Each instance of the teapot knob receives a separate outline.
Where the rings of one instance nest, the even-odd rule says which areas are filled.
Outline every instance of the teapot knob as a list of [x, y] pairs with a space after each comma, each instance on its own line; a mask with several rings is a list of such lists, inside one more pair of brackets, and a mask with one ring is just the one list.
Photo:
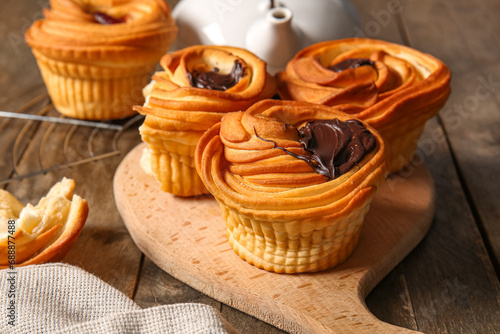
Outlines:
[[289, 9], [284, 7], [273, 7], [267, 13], [264, 19], [259, 20], [250, 26], [246, 36], [246, 48], [254, 53], [268, 63], [268, 71], [273, 74], [276, 72], [284, 69], [288, 61], [292, 59], [301, 48], [301, 34], [300, 30], [292, 25], [293, 12]]

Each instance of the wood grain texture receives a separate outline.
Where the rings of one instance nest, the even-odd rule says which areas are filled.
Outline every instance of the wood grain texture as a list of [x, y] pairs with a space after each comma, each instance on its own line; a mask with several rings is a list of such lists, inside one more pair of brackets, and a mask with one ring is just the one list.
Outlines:
[[364, 299], [368, 293], [424, 236], [432, 219], [434, 207], [434, 190], [432, 181], [424, 167], [418, 168], [410, 178], [389, 178], [377, 194], [365, 222], [358, 246], [347, 262], [333, 269], [321, 273], [297, 275], [281, 275], [264, 271], [252, 266], [238, 258], [227, 243], [224, 223], [217, 202], [209, 196], [185, 199], [162, 192], [154, 178], [145, 174], [138, 163], [145, 145], [141, 144], [126, 156], [118, 168], [114, 181], [114, 189], [117, 206], [131, 235], [138, 246], [153, 262], [173, 276], [217, 300], [241, 310], [287, 331], [297, 333], [339, 332], [366, 333], [376, 332], [385, 333], [410, 332], [402, 328], [383, 323], [374, 317], [364, 305]]
[[429, 162], [429, 169], [436, 184], [437, 199], [434, 221], [426, 237], [408, 256], [403, 263], [403, 268], [412, 303], [418, 330], [427, 333], [500, 333], [499, 284], [493, 270], [459, 181], [444, 137], [437, 120], [433, 119], [427, 124], [424, 138], [434, 138], [434, 141], [421, 141], [421, 156], [424, 160], [419, 160], [402, 173], [410, 176], [413, 168], [425, 162]]
[[[116, 209], [113, 198], [112, 187], [108, 185], [121, 159], [120, 155], [115, 157], [102, 160], [68, 169], [57, 170], [47, 174], [12, 182], [6, 188], [24, 202], [36, 203], [49, 190], [51, 186], [65, 177], [74, 179], [76, 183], [75, 193], [88, 201], [89, 205], [89, 215], [86, 223], [77, 241], [64, 260], [64, 262], [79, 266], [94, 274], [131, 297], [135, 288], [141, 254], [127, 232]], [[71, 141], [71, 149], [66, 156], [63, 152], [64, 141], [71, 127], [66, 125], [58, 125], [54, 127], [50, 124], [45, 123], [40, 125], [29, 146], [23, 156], [19, 164], [20, 168], [19, 172], [23, 174], [63, 163], [67, 160], [72, 161], [89, 156], [88, 145], [91, 131], [87, 128], [78, 128]], [[102, 132], [102, 137], [95, 135], [92, 143], [101, 150], [111, 150], [110, 144], [114, 133], [110, 132]], [[138, 136], [135, 128], [132, 136], [137, 137], [135, 142], [129, 138], [126, 142], [132, 145], [138, 141]]]
[[[0, 18], [0, 44], [2, 48], [0, 55], [0, 110], [14, 111], [25, 103], [45, 91], [40, 73], [29, 48], [24, 41], [24, 32], [31, 23], [41, 12], [41, 7], [30, 2], [21, 2], [13, 0], [6, 0], [1, 3]], [[12, 147], [17, 136], [27, 122], [21, 121], [0, 119], [0, 181], [12, 176]], [[33, 124], [26, 136], [27, 139], [31, 138], [40, 124]], [[17, 159], [21, 156], [30, 141], [22, 141]]]
[[144, 308], [179, 303], [201, 303], [209, 305], [220, 310], [220, 303], [202, 293], [179, 281], [154, 264], [149, 258], [145, 257], [143, 266], [139, 278], [140, 284], [135, 294], [134, 301]]
[[[491, 17], [497, 15], [500, 2], [488, 0], [471, 2], [441, 0], [418, 2], [406, 0], [369, 2], [362, 0], [352, 0], [363, 16], [363, 25], [373, 21], [381, 27], [378, 35], [369, 37], [384, 39], [404, 44], [432, 54], [443, 60], [452, 70], [452, 95], [438, 118], [430, 121], [420, 141], [419, 151], [433, 175], [438, 195], [436, 215], [428, 236], [403, 262], [398, 268], [382, 281], [367, 299], [370, 309], [379, 317], [395, 324], [408, 323], [410, 327], [429, 333], [498, 333], [499, 304], [498, 263], [500, 248], [499, 201], [499, 178], [495, 177], [499, 164], [499, 106], [500, 86], [489, 85], [490, 94], [480, 87], [480, 93], [489, 95], [485, 99], [480, 97], [480, 104], [473, 108], [479, 76], [500, 84], [499, 59], [500, 47], [492, 42], [496, 37], [499, 21]], [[401, 14], [383, 17], [392, 2], [400, 5]], [[491, 261], [497, 264], [497, 276], [493, 270]], [[469, 109], [474, 109], [473, 114], [464, 107], [467, 102]], [[489, 259], [485, 246], [491, 250]]]
[[274, 327], [236, 309], [221, 303], [213, 299], [189, 286], [170, 275], [160, 268], [153, 262], [149, 258], [145, 257], [141, 272], [139, 278], [138, 287], [133, 300], [140, 306], [144, 308], [177, 303], [201, 303], [209, 305], [220, 311], [224, 318], [237, 330], [242, 333], [277, 334], [284, 332]]
[[[408, 288], [405, 276], [404, 262], [399, 265], [384, 278], [372, 291], [366, 298], [367, 305], [371, 312], [380, 319], [395, 325], [416, 330], [418, 329]], [[361, 25], [356, 28], [356, 34], [360, 37], [366, 37], [380, 39], [395, 43], [404, 44], [404, 32], [401, 28], [401, 14], [407, 10], [406, 5], [406, 1], [370, 0], [351, 0], [351, 2], [359, 12], [361, 19]], [[390, 7], [395, 4], [397, 7]]]
[[[497, 0], [458, 1], [442, 0], [419, 1], [405, 0], [351, 0], [362, 16], [361, 29], [367, 36], [405, 44], [432, 53], [445, 61], [452, 70], [452, 94], [438, 121], [431, 121], [421, 140], [421, 148], [427, 153], [430, 143], [437, 143], [425, 159], [435, 181], [438, 196], [436, 214], [428, 236], [367, 297], [368, 306], [378, 318], [396, 325], [431, 333], [500, 333], [499, 323], [500, 297], [498, 278], [492, 268], [485, 245], [498, 263], [500, 243], [499, 236], [498, 167], [500, 86], [490, 86], [491, 94], [459, 122], [460, 111], [454, 105], [465, 105], [475, 94], [479, 74], [500, 83], [500, 46], [497, 41], [499, 4]], [[112, 202], [111, 179], [120, 157], [102, 163], [92, 163], [60, 172], [37, 176], [25, 181], [11, 183], [8, 188], [24, 202], [38, 200], [59, 177], [66, 175], [78, 181], [76, 190], [91, 202], [91, 216], [79, 241], [65, 260], [93, 272], [130, 296], [137, 284], [136, 300], [144, 306], [183, 301], [198, 301], [218, 305], [226, 318], [243, 332], [275, 333], [280, 331], [254, 318], [199, 293], [167, 274], [148, 259], [139, 267], [140, 253], [127, 234]], [[0, 110], [13, 111], [30, 99], [45, 91], [35, 60], [23, 39], [24, 30], [41, 15], [41, 9], [49, 1], [15, 0], [2, 0], [0, 7], [0, 42], [3, 47], [0, 53]], [[0, 177], [11, 175], [10, 161], [13, 143], [25, 121], [10, 121], [4, 128], [0, 119]], [[36, 156], [40, 139], [48, 128], [34, 125], [27, 137], [35, 139], [24, 143], [20, 155], [24, 171], [35, 169], [38, 163]], [[79, 128], [73, 140], [73, 157], [85, 152], [88, 132]], [[125, 152], [138, 142], [137, 130], [131, 130], [120, 142], [120, 151]], [[401, 15], [390, 15], [386, 21], [380, 15], [392, 4], [402, 5]], [[106, 148], [108, 137], [99, 135], [98, 151]], [[45, 159], [61, 159], [60, 155], [48, 154]], [[54, 145], [49, 149], [60, 153], [60, 146]], [[136, 282], [138, 272], [142, 267], [141, 278]], [[461, 178], [457, 176], [457, 165], [460, 170]], [[167, 0], [173, 5], [177, 0]], [[438, 135], [445, 134], [444, 141]]]
[[[500, 48], [497, 44], [500, 21], [496, 18], [500, 12], [500, 2], [488, 0], [470, 2], [462, 0], [452, 1], [439, 0], [431, 3], [410, 4], [412, 14], [404, 17], [413, 47], [432, 53], [447, 63], [453, 73], [452, 84], [452, 93], [447, 104], [440, 114], [440, 118], [452, 149], [469, 203], [480, 228], [484, 231], [485, 240], [491, 251], [498, 275], [500, 272], [500, 197], [500, 180], [497, 176], [500, 164]], [[416, 18], [426, 16], [434, 25], [428, 25]]]
[[404, 269], [404, 265], [405, 260], [398, 265], [370, 292], [365, 301], [369, 310], [378, 318], [394, 325], [411, 329], [418, 330], [412, 303], [409, 293]]
[[[410, 46], [433, 54], [444, 61], [452, 71], [452, 94], [437, 119], [429, 123], [420, 146], [436, 183], [438, 197], [435, 221], [426, 239], [408, 258], [406, 267], [407, 280], [413, 304], [418, 306], [414, 310], [419, 330], [431, 333], [500, 333], [500, 285], [498, 280], [500, 251], [500, 201], [500, 179], [496, 176], [500, 162], [500, 135], [498, 131], [500, 122], [500, 68], [498, 64], [500, 48], [491, 44], [498, 33], [499, 21], [493, 18], [500, 8], [499, 2], [487, 0], [475, 2], [438, 0], [430, 2], [408, 3], [408, 12], [402, 13]], [[425, 260], [426, 265], [416, 263]], [[421, 282], [427, 282], [423, 288]]]
[[[68, 169], [64, 169], [34, 176], [23, 180], [10, 182], [6, 188], [24, 203], [36, 203], [50, 188], [64, 176], [74, 179], [76, 183], [75, 192], [89, 202], [90, 210], [88, 219], [78, 240], [64, 260], [68, 263], [77, 265], [94, 274], [131, 297], [135, 288], [141, 254], [126, 231], [114, 204], [111, 182], [115, 170], [121, 159], [119, 155], [112, 158]], [[0, 42], [3, 47], [0, 53], [0, 85], [2, 93], [0, 97], [0, 110], [14, 111], [35, 97], [46, 92], [38, 67], [29, 47], [24, 40], [24, 33], [32, 22], [42, 17], [42, 7], [48, 6], [48, 1], [18, 1], [6, 0], [1, 3], [0, 18]], [[64, 141], [71, 127], [64, 125], [53, 126], [49, 123], [33, 122], [25, 136], [18, 153], [19, 163], [19, 174], [24, 174], [63, 163], [89, 157], [89, 141], [93, 143], [95, 154], [112, 150], [111, 143], [114, 133], [101, 131], [90, 140], [92, 130], [88, 128], [77, 128], [71, 140], [68, 152], [63, 153]], [[0, 180], [13, 176], [11, 162], [14, 142], [22, 130], [29, 122], [21, 120], [0, 120]], [[137, 128], [125, 132], [119, 146], [126, 153], [140, 141]], [[24, 112], [35, 113], [41, 109], [43, 102]], [[47, 115], [58, 117], [58, 113], [52, 110]]]

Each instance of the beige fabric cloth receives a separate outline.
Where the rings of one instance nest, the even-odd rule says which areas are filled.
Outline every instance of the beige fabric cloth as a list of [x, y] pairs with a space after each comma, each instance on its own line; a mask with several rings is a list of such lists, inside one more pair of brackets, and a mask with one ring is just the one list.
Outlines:
[[[147, 309], [142, 309], [125, 295], [93, 275], [77, 267], [60, 263], [22, 267], [14, 270], [5, 269], [0, 271], [0, 333], [94, 333], [98, 334], [123, 333], [235, 333], [234, 329], [224, 321], [215, 309], [207, 305], [190, 303], [159, 306]], [[13, 326], [8, 323], [8, 307], [11, 300], [15, 300], [16, 314]], [[12, 277], [15, 277], [16, 287], [12, 289]], [[9, 290], [15, 290], [15, 297], [9, 296]]]

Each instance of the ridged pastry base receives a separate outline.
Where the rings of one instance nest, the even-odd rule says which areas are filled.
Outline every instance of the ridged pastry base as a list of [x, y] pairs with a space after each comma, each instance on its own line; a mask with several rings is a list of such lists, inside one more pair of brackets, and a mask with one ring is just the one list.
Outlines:
[[390, 159], [388, 159], [388, 169], [390, 173], [395, 173], [410, 164], [415, 154], [420, 136], [423, 132], [426, 123], [424, 123], [409, 130], [404, 133], [399, 134], [391, 134], [394, 138], [390, 138], [382, 133], [387, 142], [390, 143], [388, 146], [390, 150]]
[[333, 219], [324, 227], [324, 219], [315, 226], [314, 222], [308, 221], [299, 221], [279, 222], [259, 220], [252, 217], [244, 216], [220, 203], [221, 208], [226, 224], [227, 237], [232, 248], [242, 259], [259, 268], [278, 273], [297, 273], [322, 271], [333, 267], [343, 262], [349, 257], [356, 247], [364, 218], [370, 206], [373, 196], [362, 205], [352, 211], [349, 215]]
[[132, 105], [143, 103], [142, 88], [149, 79], [149, 75], [146, 67], [140, 70], [110, 69], [82, 64], [76, 64], [49, 60], [34, 51], [38, 65], [52, 101], [57, 110], [62, 114], [69, 117], [92, 120], [107, 120], [123, 118], [135, 114]]
[[[147, 115], [144, 124], [139, 128], [142, 139], [148, 146], [147, 153], [151, 172], [160, 184], [161, 190], [179, 196], [187, 197], [200, 195], [209, 193], [203, 184], [195, 168], [194, 157], [196, 146], [203, 132], [201, 131], [186, 131], [158, 129], [155, 125], [151, 125], [150, 115]], [[168, 119], [161, 119], [165, 124], [169, 125], [174, 122]]]
[[[437, 114], [442, 107], [445, 101], [433, 107], [426, 106], [413, 111], [417, 116], [412, 119], [411, 123], [406, 119], [402, 119], [397, 122], [385, 122], [385, 124], [378, 125], [377, 129], [384, 138], [390, 153], [387, 166], [390, 173], [395, 173], [411, 164], [416, 152], [419, 140], [424, 130], [427, 120]], [[406, 110], [401, 110], [402, 114]], [[371, 121], [366, 122], [370, 124]]]
[[149, 161], [152, 174], [160, 184], [161, 190], [179, 196], [187, 197], [200, 195], [209, 193], [203, 184], [194, 166], [194, 159], [192, 156], [182, 155], [171, 152], [161, 152], [149, 149], [142, 153], [150, 155], [144, 159]]

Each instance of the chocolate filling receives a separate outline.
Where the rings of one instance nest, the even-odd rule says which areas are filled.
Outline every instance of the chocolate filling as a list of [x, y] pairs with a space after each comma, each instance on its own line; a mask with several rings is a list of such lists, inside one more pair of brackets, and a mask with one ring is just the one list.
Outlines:
[[110, 16], [105, 13], [101, 12], [94, 12], [93, 15], [96, 22], [102, 25], [116, 24], [125, 22], [126, 17], [117, 18]]
[[238, 83], [243, 76], [245, 71], [242, 65], [239, 61], [235, 60], [231, 73], [227, 74], [222, 74], [218, 73], [219, 69], [216, 67], [209, 71], [198, 73], [196, 70], [192, 72], [187, 72], [187, 77], [189, 82], [192, 87], [208, 89], [213, 90], [224, 91], [232, 87]]
[[304, 149], [310, 155], [304, 156], [293, 153], [282, 147], [277, 146], [274, 141], [265, 139], [260, 137], [256, 134], [262, 140], [274, 143], [274, 148], [280, 149], [292, 156], [308, 163], [313, 169], [317, 173], [326, 177], [328, 181], [335, 179], [349, 171], [352, 167], [358, 163], [370, 152], [376, 147], [376, 138], [357, 120], [352, 119], [344, 122], [337, 119], [331, 120], [317, 120], [309, 122], [302, 128], [298, 130], [300, 139]]
[[350, 68], [353, 69], [362, 66], [372, 66], [376, 70], [375, 63], [369, 59], [365, 58], [349, 58], [334, 65], [329, 67], [328, 69], [337, 73], [341, 72]]
[[303, 144], [305, 150], [311, 154], [310, 159], [317, 162], [316, 172], [326, 176], [329, 180], [334, 179], [348, 172], [351, 168], [362, 160], [376, 145], [375, 137], [364, 127], [360, 121], [352, 119], [344, 122], [337, 119], [331, 120], [318, 120], [307, 123], [299, 132], [301, 137], [299, 141]]

